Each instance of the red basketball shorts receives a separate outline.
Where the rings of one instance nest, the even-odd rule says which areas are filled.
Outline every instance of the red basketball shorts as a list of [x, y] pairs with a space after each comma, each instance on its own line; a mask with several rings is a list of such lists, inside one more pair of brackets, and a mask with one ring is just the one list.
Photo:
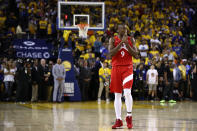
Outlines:
[[129, 89], [131, 89], [133, 84], [133, 66], [131, 65], [128, 65], [124, 66], [113, 66], [112, 69], [111, 76], [110, 91], [113, 93], [122, 93], [122, 90], [126, 88]]

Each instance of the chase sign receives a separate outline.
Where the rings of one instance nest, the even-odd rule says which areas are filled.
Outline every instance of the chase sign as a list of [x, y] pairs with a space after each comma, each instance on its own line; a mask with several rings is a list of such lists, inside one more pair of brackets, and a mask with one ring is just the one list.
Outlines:
[[53, 47], [51, 43], [47, 43], [45, 40], [37, 39], [27, 39], [29, 40], [23, 39], [17, 39], [13, 41], [13, 45], [16, 51], [16, 57], [21, 58], [44, 58], [46, 59], [54, 57], [52, 55], [52, 53]]

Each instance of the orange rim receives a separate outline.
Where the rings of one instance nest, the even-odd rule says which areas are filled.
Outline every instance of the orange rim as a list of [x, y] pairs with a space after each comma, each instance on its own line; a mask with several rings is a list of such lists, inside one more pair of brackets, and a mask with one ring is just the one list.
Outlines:
[[78, 27], [81, 29], [85, 29], [83, 28], [89, 25], [90, 24], [78, 24]]

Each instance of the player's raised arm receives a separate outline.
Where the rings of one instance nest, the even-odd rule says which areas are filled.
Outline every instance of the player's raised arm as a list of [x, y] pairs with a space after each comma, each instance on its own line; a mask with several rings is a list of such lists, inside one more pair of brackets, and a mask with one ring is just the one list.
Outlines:
[[118, 52], [122, 45], [123, 41], [121, 41], [115, 48], [114, 43], [114, 39], [112, 36], [109, 41], [109, 47], [108, 45], [109, 55], [112, 56], [113, 56]]
[[130, 46], [127, 40], [126, 45], [126, 46], [128, 50], [129, 54], [136, 58], [140, 57], [139, 56], [139, 52], [135, 44], [135, 42], [134, 38], [131, 38], [131, 39], [133, 46], [133, 47]]

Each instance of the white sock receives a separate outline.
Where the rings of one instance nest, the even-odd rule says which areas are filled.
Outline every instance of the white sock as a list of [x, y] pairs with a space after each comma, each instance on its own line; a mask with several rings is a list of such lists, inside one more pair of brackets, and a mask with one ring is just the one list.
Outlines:
[[132, 116], [132, 112], [133, 100], [131, 94], [131, 89], [124, 89], [125, 102], [127, 110], [127, 116]]
[[116, 119], [120, 119], [121, 121], [121, 114], [122, 100], [121, 101], [122, 94], [120, 93], [115, 93], [115, 98], [114, 105], [115, 109]]

